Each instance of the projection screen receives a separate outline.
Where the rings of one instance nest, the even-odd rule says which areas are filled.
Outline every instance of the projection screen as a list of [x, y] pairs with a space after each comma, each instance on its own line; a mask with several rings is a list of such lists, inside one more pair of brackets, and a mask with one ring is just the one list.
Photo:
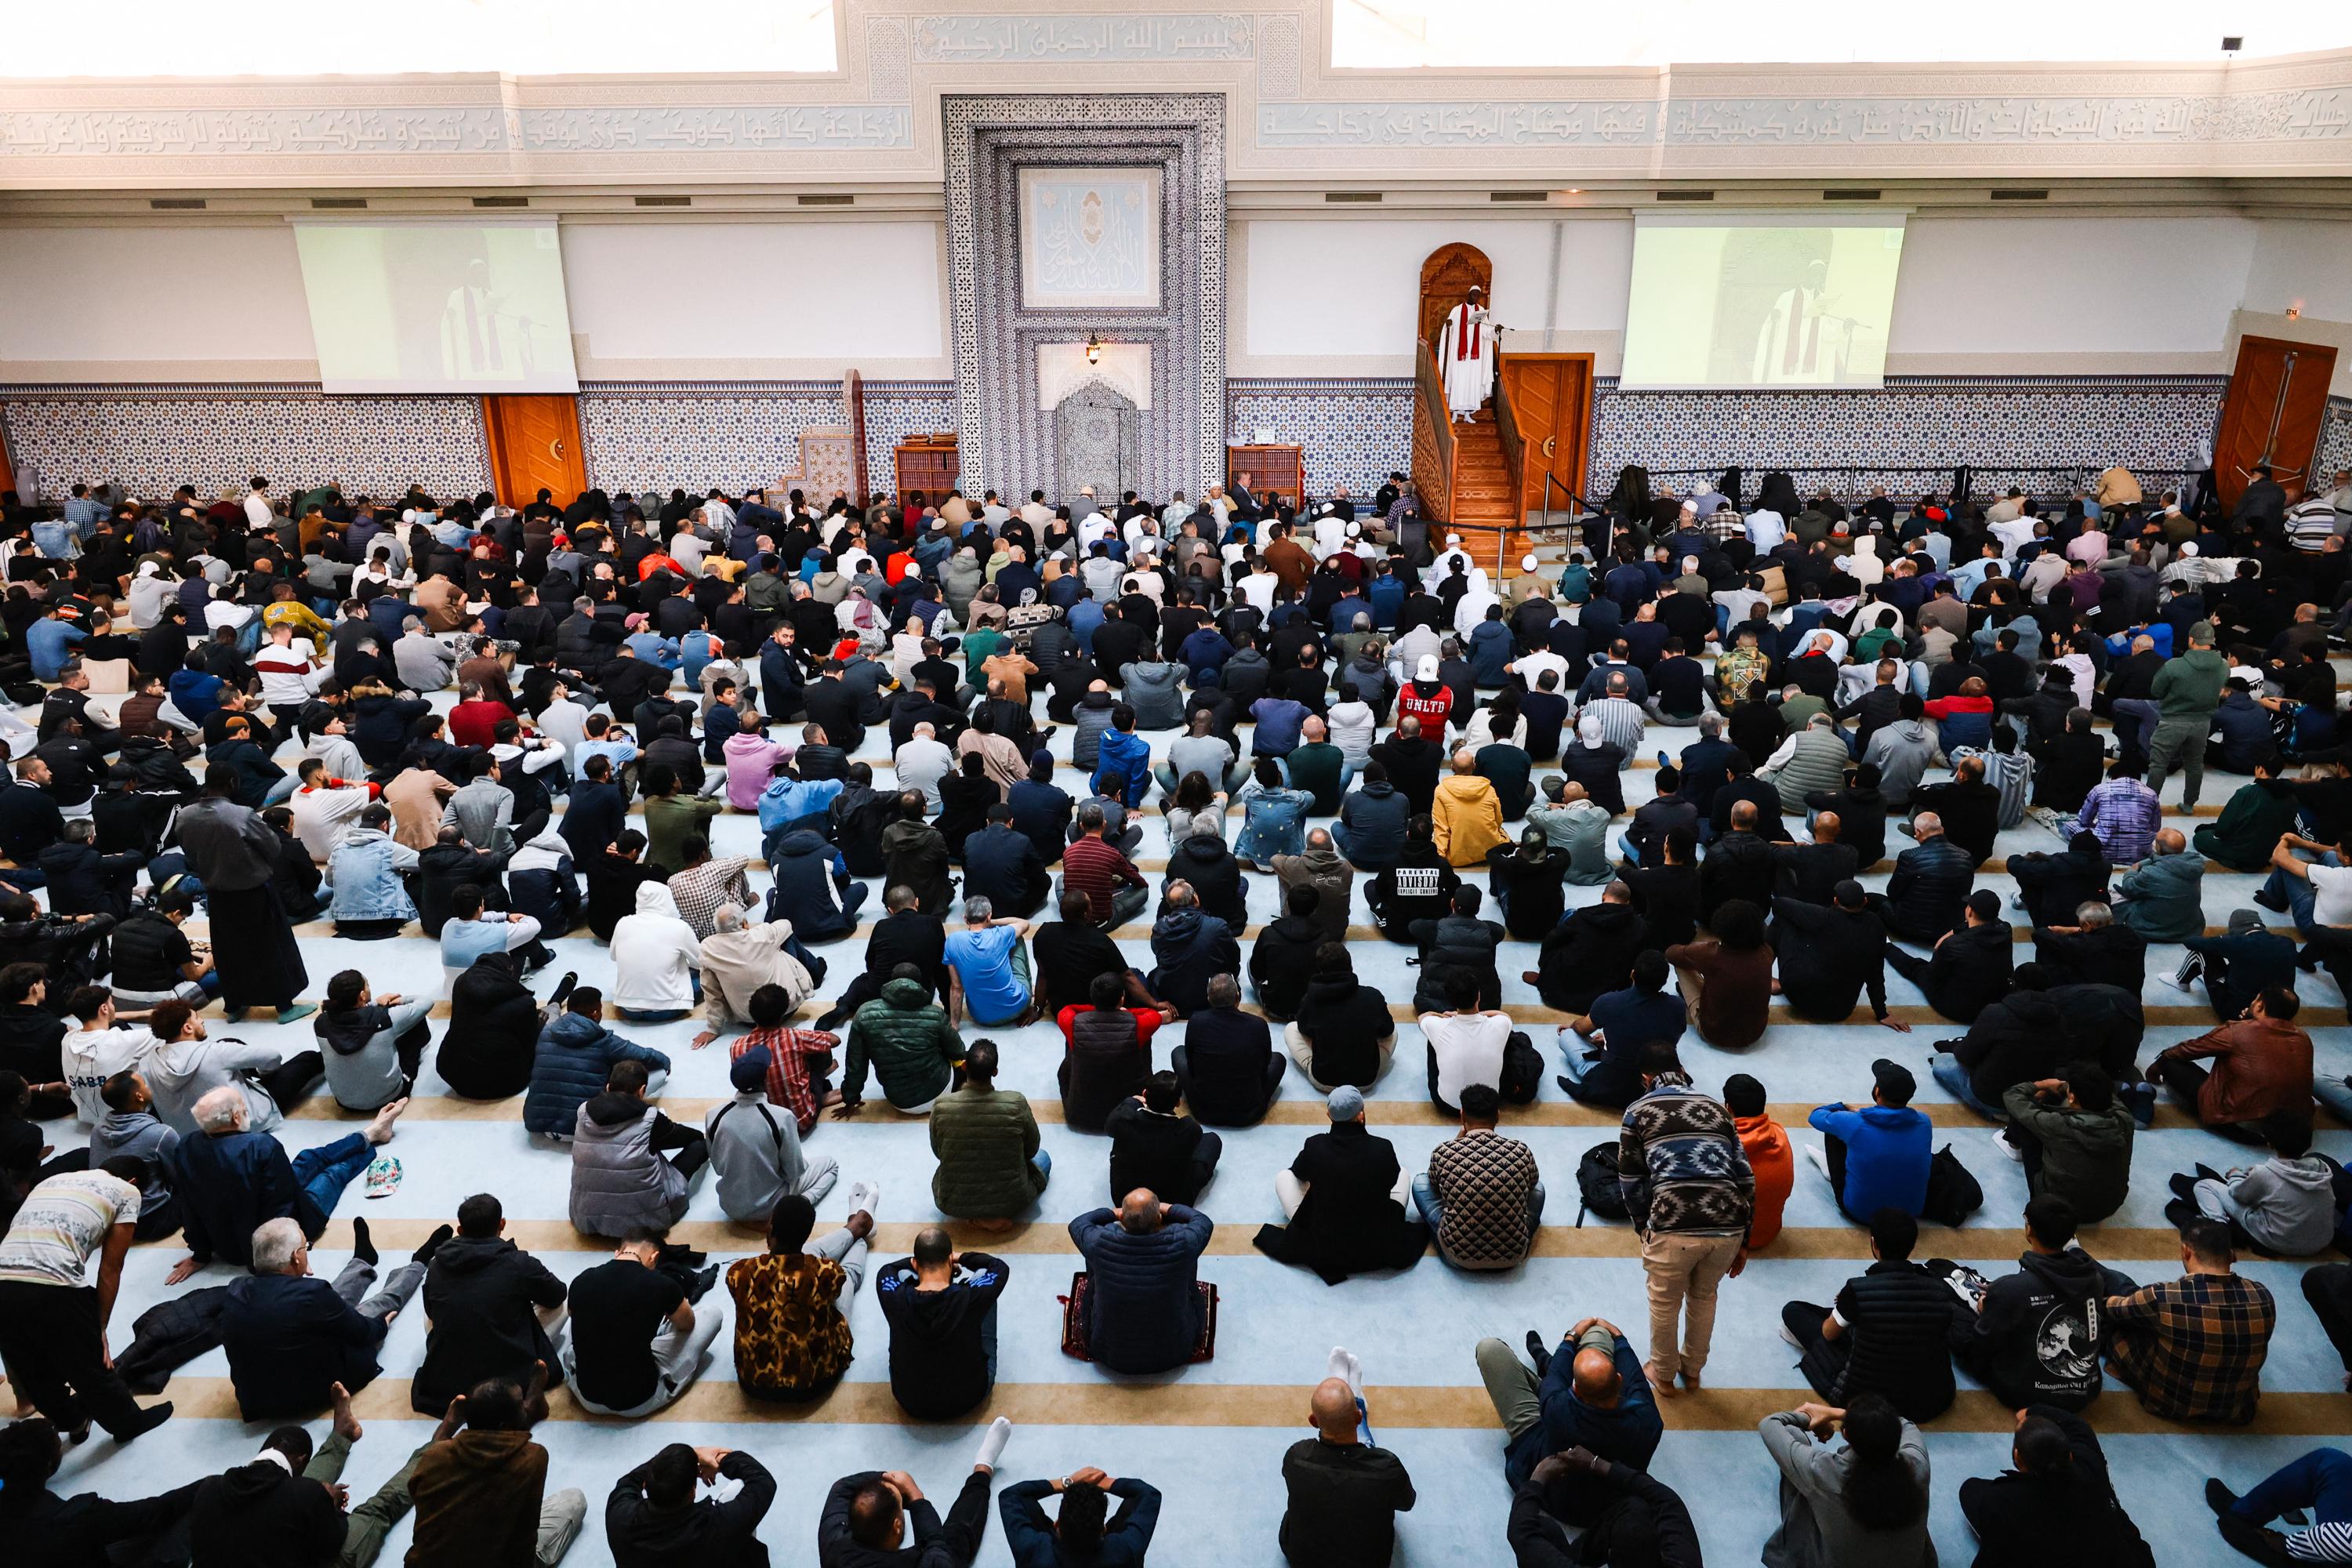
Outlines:
[[1638, 215], [1621, 383], [1624, 388], [1875, 388], [1881, 385], [1905, 230], [1903, 214], [1870, 213], [1794, 220], [1786, 216]]
[[569, 393], [578, 391], [557, 230], [552, 219], [536, 222], [297, 223], [298, 250], [324, 390], [329, 393]]

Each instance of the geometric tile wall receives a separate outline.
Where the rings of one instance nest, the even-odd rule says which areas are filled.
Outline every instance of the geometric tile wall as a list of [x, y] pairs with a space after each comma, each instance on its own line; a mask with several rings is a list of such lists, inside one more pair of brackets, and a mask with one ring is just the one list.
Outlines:
[[8, 447], [19, 474], [36, 472], [46, 495], [63, 496], [72, 482], [119, 479], [136, 496], [164, 496], [184, 482], [211, 496], [261, 473], [284, 495], [300, 484], [336, 478], [349, 494], [398, 495], [413, 482], [438, 494], [472, 496], [488, 484], [488, 456], [478, 399], [466, 396], [324, 396], [315, 385], [244, 385], [217, 387], [11, 387], [0, 390]]
[[2338, 470], [2352, 469], [2352, 397], [2335, 396], [2330, 398], [2314, 470], [2319, 482], [2326, 484]]
[[[2147, 474], [2196, 466], [2214, 430], [2226, 377], [1891, 378], [1880, 392], [1629, 393], [1600, 381], [1588, 493], [1604, 493], [1621, 465], [1638, 461], [1663, 477], [1677, 469], [1788, 467], [1803, 487], [1823, 481], [1846, 493], [1883, 481], [1896, 494], [1947, 483], [1955, 462], [1979, 464], [1978, 493], [2011, 482], [2044, 489], [2119, 460]], [[395, 493], [413, 481], [440, 494], [471, 494], [488, 483], [487, 450], [477, 400], [461, 396], [323, 396], [313, 384], [0, 388], [0, 421], [20, 472], [37, 473], [53, 494], [78, 478], [121, 478], [135, 493], [160, 494], [184, 481], [214, 492], [261, 471], [288, 489], [297, 481], [337, 477], [350, 492]], [[591, 483], [611, 491], [740, 486], [795, 468], [802, 430], [844, 423], [838, 383], [584, 384], [580, 408]], [[1413, 384], [1405, 378], [1234, 379], [1227, 382], [1226, 438], [1239, 445], [1266, 432], [1304, 447], [1309, 489], [1324, 495], [1341, 483], [1361, 496], [1409, 462]], [[869, 381], [866, 384], [868, 472], [877, 487], [889, 484], [892, 449], [904, 436], [954, 428], [955, 393], [948, 381]], [[2331, 398], [2317, 470], [2352, 467], [2352, 399]], [[1016, 494], [1051, 478], [1018, 476]]]
[[2222, 376], [2102, 377], [1889, 377], [1882, 390], [1860, 392], [1623, 392], [1606, 377], [1598, 384], [1590, 482], [1604, 495], [1622, 465], [1638, 462], [1687, 492], [1686, 468], [1717, 471], [1736, 462], [1758, 475], [1759, 460], [1790, 470], [1801, 489], [1822, 481], [1847, 494], [1884, 482], [1894, 494], [1948, 486], [1955, 464], [1976, 466], [1975, 493], [2012, 482], [2046, 489], [2119, 461], [2141, 472], [2200, 468], [2216, 426], [2227, 378]]

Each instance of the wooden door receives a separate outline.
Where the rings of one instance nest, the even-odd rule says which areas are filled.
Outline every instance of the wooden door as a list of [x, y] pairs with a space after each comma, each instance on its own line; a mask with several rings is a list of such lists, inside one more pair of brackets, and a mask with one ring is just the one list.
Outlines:
[[2318, 445], [2336, 352], [2330, 346], [2249, 336], [2243, 338], [2225, 398], [2214, 447], [2214, 479], [2225, 509], [2233, 508], [2257, 464], [2268, 464], [2276, 480], [2308, 479]]
[[1550, 490], [1555, 506], [1564, 511], [1569, 504], [1559, 487], [1573, 492], [1581, 490], [1591, 419], [1593, 356], [1582, 353], [1526, 353], [1511, 351], [1503, 354], [1499, 373], [1523, 447], [1520, 492], [1526, 512], [1540, 510], [1545, 500], [1547, 470], [1558, 482]]
[[530, 502], [541, 488], [551, 490], [555, 505], [566, 506], [587, 488], [575, 395], [495, 395], [481, 399], [491, 459], [493, 488], [501, 502], [518, 509]]
[[1493, 266], [1483, 251], [1469, 244], [1454, 243], [1439, 247], [1425, 259], [1421, 274], [1417, 332], [1417, 342], [1433, 342], [1445, 317], [1466, 298], [1468, 289], [1474, 284], [1480, 288], [1486, 306], [1493, 308]]

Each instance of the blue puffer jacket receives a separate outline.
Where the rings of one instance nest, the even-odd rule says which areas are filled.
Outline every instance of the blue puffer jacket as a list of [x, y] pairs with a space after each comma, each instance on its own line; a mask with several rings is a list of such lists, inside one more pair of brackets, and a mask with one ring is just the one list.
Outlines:
[[795, 935], [806, 941], [823, 941], [848, 934], [856, 922], [843, 909], [844, 889], [850, 884], [845, 863], [835, 847], [814, 831], [803, 828], [783, 835], [769, 854], [773, 887], [769, 902], [769, 919], [790, 919]]
[[1480, 685], [1502, 686], [1508, 677], [1504, 667], [1510, 661], [1514, 645], [1510, 631], [1505, 621], [1481, 621], [1473, 630], [1469, 638], [1469, 658]]
[[671, 1064], [665, 1053], [631, 1043], [585, 1015], [565, 1012], [542, 1029], [535, 1053], [524, 1113], [525, 1127], [532, 1133], [569, 1138], [574, 1131], [580, 1107], [604, 1089], [612, 1064], [622, 1059], [640, 1060], [651, 1070], [667, 1071]]
[[1171, 1370], [1189, 1362], [1202, 1330], [1202, 1310], [1197, 1285], [1197, 1260], [1209, 1243], [1214, 1227], [1209, 1217], [1183, 1205], [1171, 1205], [1160, 1229], [1144, 1236], [1127, 1232], [1113, 1209], [1100, 1208], [1071, 1221], [1068, 1231], [1088, 1267], [1088, 1354], [1093, 1361], [1118, 1373], [1146, 1373]]
[[1150, 785], [1150, 744], [1140, 734], [1111, 728], [1101, 735], [1097, 765], [1090, 782], [1095, 794], [1119, 800], [1131, 809], [1140, 805]]

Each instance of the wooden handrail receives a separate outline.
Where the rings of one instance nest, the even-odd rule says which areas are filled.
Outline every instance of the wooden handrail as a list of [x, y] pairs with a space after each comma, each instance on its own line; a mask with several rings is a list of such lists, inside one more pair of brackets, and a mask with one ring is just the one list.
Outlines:
[[1413, 477], [1423, 518], [1442, 521], [1451, 518], [1454, 488], [1456, 451], [1450, 414], [1433, 346], [1425, 340], [1419, 344], [1416, 371], [1417, 393], [1412, 458]]

